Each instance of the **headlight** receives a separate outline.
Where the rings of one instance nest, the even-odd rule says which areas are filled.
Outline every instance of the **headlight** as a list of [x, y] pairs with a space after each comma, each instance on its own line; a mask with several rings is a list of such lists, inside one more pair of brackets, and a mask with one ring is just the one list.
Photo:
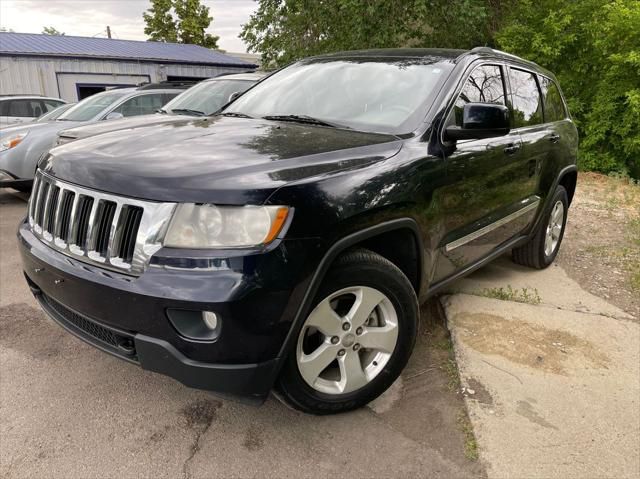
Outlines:
[[23, 139], [27, 136], [28, 132], [24, 132], [26, 133], [22, 133], [10, 136], [4, 140], [0, 144], [0, 151], [4, 151], [15, 147], [21, 143]]
[[168, 247], [201, 249], [206, 248], [235, 248], [260, 246], [269, 243], [275, 239], [282, 229], [289, 214], [289, 208], [281, 206], [245, 206], [241, 207], [187, 204], [180, 204], [173, 215], [163, 244]]

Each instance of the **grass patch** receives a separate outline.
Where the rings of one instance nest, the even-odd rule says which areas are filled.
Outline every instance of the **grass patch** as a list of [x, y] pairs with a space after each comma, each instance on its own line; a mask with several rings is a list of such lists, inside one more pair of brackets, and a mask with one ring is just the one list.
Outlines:
[[514, 289], [509, 285], [505, 288], [501, 287], [497, 288], [486, 288], [473, 294], [480, 296], [507, 301], [511, 301], [536, 305], [541, 303], [541, 298], [537, 289], [519, 288]]
[[454, 358], [449, 358], [442, 362], [441, 368], [447, 376], [448, 380], [447, 385], [450, 391], [455, 391], [461, 389], [461, 385], [458, 367], [456, 362]]
[[465, 456], [470, 460], [476, 461], [479, 456], [477, 443], [473, 429], [469, 418], [465, 410], [462, 410], [459, 414], [457, 420], [458, 424], [462, 431], [464, 435], [465, 439]]

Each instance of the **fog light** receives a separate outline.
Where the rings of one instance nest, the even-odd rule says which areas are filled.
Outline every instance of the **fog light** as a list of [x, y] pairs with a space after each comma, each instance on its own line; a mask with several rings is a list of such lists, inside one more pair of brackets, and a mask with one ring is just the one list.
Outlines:
[[222, 324], [222, 318], [215, 313], [210, 311], [167, 309], [167, 315], [171, 323], [180, 335], [188, 339], [202, 341], [213, 341], [219, 337]]
[[203, 311], [202, 314], [203, 320], [205, 324], [210, 330], [214, 330], [217, 328], [218, 324], [218, 320], [217, 316], [214, 312], [208, 311]]

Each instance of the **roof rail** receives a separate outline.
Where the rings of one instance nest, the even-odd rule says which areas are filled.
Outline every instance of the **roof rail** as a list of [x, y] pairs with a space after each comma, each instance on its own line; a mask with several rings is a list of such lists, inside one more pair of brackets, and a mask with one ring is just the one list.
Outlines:
[[495, 54], [526, 62], [537, 65], [535, 62], [528, 60], [523, 59], [513, 54], [489, 47], [485, 46], [474, 47], [470, 52], [472, 53], [476, 53]]
[[498, 51], [486, 46], [477, 46], [479, 47], [474, 47], [471, 51], [471, 53], [493, 53], [498, 52]]
[[180, 81], [167, 81], [152, 83], [142, 83], [138, 85], [138, 90], [164, 89], [184, 89], [184, 87], [190, 87], [194, 85], [200, 81], [193, 80], [182, 80]]

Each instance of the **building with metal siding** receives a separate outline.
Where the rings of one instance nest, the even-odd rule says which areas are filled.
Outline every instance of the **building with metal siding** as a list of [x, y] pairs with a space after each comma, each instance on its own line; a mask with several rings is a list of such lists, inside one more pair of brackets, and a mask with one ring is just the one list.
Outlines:
[[91, 93], [115, 86], [131, 86], [146, 82], [189, 80], [209, 78], [228, 72], [236, 73], [255, 70], [257, 65], [200, 46], [168, 43], [120, 40], [113, 39], [0, 32], [0, 95], [15, 94], [37, 94], [61, 98], [67, 101], [77, 101]]

